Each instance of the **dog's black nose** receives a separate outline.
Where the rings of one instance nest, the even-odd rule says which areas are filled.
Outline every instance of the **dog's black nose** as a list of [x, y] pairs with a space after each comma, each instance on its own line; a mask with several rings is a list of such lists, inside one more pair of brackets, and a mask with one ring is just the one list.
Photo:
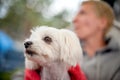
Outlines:
[[28, 41], [24, 43], [25, 48], [27, 48], [34, 43], [30, 42], [32, 41]]

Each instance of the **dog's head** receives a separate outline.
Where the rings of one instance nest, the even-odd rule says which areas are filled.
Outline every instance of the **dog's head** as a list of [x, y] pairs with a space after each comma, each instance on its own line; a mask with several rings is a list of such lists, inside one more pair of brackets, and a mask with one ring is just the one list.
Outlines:
[[71, 31], [63, 29], [58, 29], [50, 27], [43, 26], [41, 27], [36, 27], [35, 29], [31, 30], [31, 34], [30, 38], [26, 40], [24, 44], [25, 46], [25, 57], [28, 59], [32, 60], [36, 62], [40, 65], [41, 65], [41, 66], [46, 64], [57, 60], [62, 61], [65, 63], [70, 64], [68, 65], [73, 65], [73, 66], [77, 64], [78, 62], [79, 64], [79, 62], [82, 57], [82, 51], [79, 40], [78, 39], [76, 35]]

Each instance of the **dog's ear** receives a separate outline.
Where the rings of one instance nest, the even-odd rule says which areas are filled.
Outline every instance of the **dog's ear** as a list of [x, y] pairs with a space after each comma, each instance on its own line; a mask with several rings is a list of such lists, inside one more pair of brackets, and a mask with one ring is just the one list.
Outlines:
[[74, 66], [79, 63], [80, 63], [81, 58], [82, 60], [83, 53], [82, 55], [82, 50], [79, 39], [77, 38], [76, 34], [71, 31], [63, 29], [61, 29], [60, 32], [60, 54], [61, 52], [60, 56], [60, 60], [61, 60], [69, 64]]

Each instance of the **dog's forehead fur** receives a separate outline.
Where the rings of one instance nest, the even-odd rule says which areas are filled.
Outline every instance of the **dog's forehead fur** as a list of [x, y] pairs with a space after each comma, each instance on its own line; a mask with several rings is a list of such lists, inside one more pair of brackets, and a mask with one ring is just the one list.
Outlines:
[[60, 30], [55, 28], [44, 26], [38, 26], [36, 27], [31, 30], [31, 34], [29, 40], [34, 40], [36, 39], [43, 40], [41, 39], [45, 37], [48, 36], [53, 39], [56, 40], [60, 40], [58, 39], [60, 34]]
[[37, 26], [38, 27], [34, 28], [31, 30], [32, 34], [37, 34], [42, 36], [45, 35], [52, 35], [58, 33], [59, 30], [55, 28], [44, 26], [39, 26], [41, 27]]

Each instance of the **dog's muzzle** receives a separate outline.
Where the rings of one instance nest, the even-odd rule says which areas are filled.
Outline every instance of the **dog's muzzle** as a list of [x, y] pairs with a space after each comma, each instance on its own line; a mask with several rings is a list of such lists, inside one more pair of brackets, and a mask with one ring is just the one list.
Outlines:
[[24, 43], [24, 47], [27, 48], [29, 48], [33, 43], [30, 41], [28, 41]]
[[26, 50], [25, 49], [25, 53], [26, 53], [32, 56], [32, 55], [37, 54], [36, 52], [31, 49], [31, 47], [33, 43], [30, 41], [28, 41], [24, 43], [24, 46]]

